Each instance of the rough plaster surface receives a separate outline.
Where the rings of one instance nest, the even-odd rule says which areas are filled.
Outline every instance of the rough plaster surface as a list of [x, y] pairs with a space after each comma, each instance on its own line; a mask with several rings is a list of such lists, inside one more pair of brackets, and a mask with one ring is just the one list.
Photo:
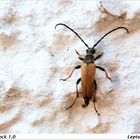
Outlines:
[[[140, 1], [102, 1], [102, 6], [99, 2], [88, 0], [89, 1], [75, 0], [31, 0], [27, 1], [23, 0], [0, 0], [0, 133], [10, 132], [13, 133], [140, 133], [140, 83], [139, 85], [140, 75], [140, 7]], [[60, 81], [59, 78], [65, 78], [76, 65], [81, 63], [78, 59], [75, 53], [75, 49], [84, 55], [86, 49], [82, 42], [71, 32], [62, 26], [54, 30], [55, 24], [60, 22], [65, 23], [71, 27], [81, 35], [87, 43], [91, 46], [103, 35], [110, 30], [119, 26], [124, 26], [128, 28], [130, 32], [129, 36], [124, 30], [119, 30], [111, 34], [102, 41], [97, 47], [97, 52], [104, 51], [104, 55], [95, 63], [101, 66], [105, 67], [113, 81], [112, 83], [105, 78], [105, 74], [97, 69], [96, 78], [98, 86], [97, 95], [97, 107], [102, 117], [98, 117], [94, 110], [92, 100], [89, 106], [83, 109], [81, 106], [84, 102], [81, 96], [70, 110], [64, 110], [75, 100], [75, 82], [80, 76], [79, 70], [76, 70], [71, 78], [66, 82]]]

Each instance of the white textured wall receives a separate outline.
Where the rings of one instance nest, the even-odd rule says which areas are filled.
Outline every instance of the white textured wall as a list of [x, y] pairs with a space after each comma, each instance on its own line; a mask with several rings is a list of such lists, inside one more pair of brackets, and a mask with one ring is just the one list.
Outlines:
[[[123, 2], [119, 1], [102, 1], [104, 8], [100, 6], [100, 3], [90, 0], [87, 1], [79, 0], [7, 0], [0, 0], [0, 133], [8, 132], [21, 133], [140, 133], [140, 88], [139, 84], [140, 76], [140, 9], [140, 1], [127, 1]], [[79, 39], [71, 32], [62, 26], [58, 27], [55, 31], [54, 26], [60, 22], [65, 23], [78, 32], [87, 43], [91, 46], [102, 36], [107, 32], [119, 26], [124, 26], [128, 28], [130, 32], [129, 36], [124, 30], [119, 30], [111, 34], [102, 41], [97, 47], [98, 50], [105, 52], [101, 59], [97, 60], [96, 64], [105, 67], [113, 81], [112, 83], [105, 78], [104, 72], [97, 70], [96, 76], [96, 80], [98, 84], [97, 97], [97, 107], [102, 117], [98, 117], [94, 110], [92, 101], [84, 110], [81, 106], [83, 102], [82, 96], [70, 110], [65, 110], [73, 101], [75, 97], [75, 82], [80, 76], [79, 70], [75, 71], [71, 79], [66, 82], [61, 81], [58, 79], [66, 77], [76, 64], [81, 64], [77, 57], [74, 50], [78, 50], [81, 54], [85, 54], [85, 47]]]

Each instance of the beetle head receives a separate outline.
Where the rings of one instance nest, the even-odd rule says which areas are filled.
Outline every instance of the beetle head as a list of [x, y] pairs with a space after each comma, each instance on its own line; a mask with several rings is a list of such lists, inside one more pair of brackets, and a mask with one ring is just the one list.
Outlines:
[[96, 52], [94, 48], [88, 48], [86, 51], [87, 54], [92, 54], [92, 55]]
[[84, 62], [87, 63], [94, 63], [94, 55], [96, 51], [94, 48], [88, 48], [86, 51], [86, 55], [84, 59]]
[[96, 51], [91, 48], [89, 48], [86, 50], [86, 54], [84, 60], [85, 63], [94, 63], [94, 57], [93, 55], [95, 52]]

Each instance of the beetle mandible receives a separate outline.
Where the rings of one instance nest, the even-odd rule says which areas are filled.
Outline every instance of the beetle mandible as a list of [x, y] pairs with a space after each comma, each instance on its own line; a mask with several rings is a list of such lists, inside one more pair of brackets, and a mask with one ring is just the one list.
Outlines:
[[83, 63], [75, 67], [67, 78], [63, 79], [59, 79], [65, 81], [71, 77], [75, 69], [77, 69], [81, 68], [81, 78], [78, 79], [76, 83], [76, 97], [73, 103], [67, 108], [65, 109], [70, 109], [75, 103], [78, 97], [79, 97], [78, 89], [78, 85], [81, 81], [82, 87], [82, 95], [84, 100], [84, 104], [81, 106], [84, 107], [88, 106], [90, 100], [93, 98], [94, 108], [97, 114], [100, 115], [96, 108], [95, 101], [96, 103], [96, 96], [97, 84], [95, 78], [95, 76], [96, 68], [100, 69], [100, 70], [105, 72], [107, 78], [112, 81], [108, 74], [104, 68], [99, 66], [96, 66], [94, 62], [95, 61], [100, 58], [103, 54], [103, 52], [95, 57], [94, 56], [95, 52], [96, 52], [95, 48], [100, 41], [106, 36], [112, 32], [119, 29], [125, 29], [129, 34], [129, 30], [125, 27], [118, 27], [112, 30], [107, 33], [102, 37], [90, 48], [80, 36], [71, 28], [65, 24], [61, 23], [57, 23], [59, 24], [56, 24], [55, 28], [60, 25], [61, 25], [66, 27], [78, 36], [79, 38], [84, 44], [87, 48], [85, 57], [83, 58], [78, 51], [75, 50], [77, 55], [78, 55], [79, 59], [85, 63]]

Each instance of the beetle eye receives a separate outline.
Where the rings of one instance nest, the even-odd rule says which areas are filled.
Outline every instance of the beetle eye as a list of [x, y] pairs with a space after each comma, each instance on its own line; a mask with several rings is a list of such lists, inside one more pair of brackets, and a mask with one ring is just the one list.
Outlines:
[[89, 50], [87, 48], [86, 53], [89, 53]]
[[95, 52], [94, 48], [91, 52], [93, 55]]

